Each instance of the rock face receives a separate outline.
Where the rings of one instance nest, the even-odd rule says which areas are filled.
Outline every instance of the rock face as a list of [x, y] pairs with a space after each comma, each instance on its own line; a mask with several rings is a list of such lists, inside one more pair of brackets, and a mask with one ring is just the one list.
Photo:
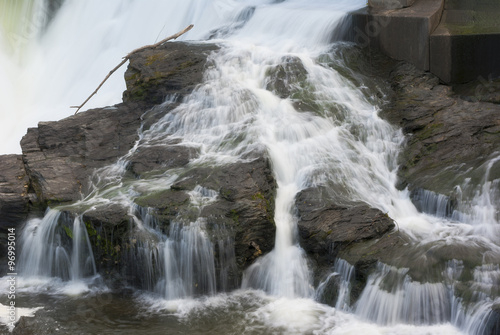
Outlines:
[[163, 103], [168, 96], [175, 96], [179, 99], [191, 92], [194, 87], [201, 82], [209, 53], [218, 49], [215, 45], [198, 45], [186, 43], [168, 43], [160, 49], [150, 49], [134, 54], [130, 59], [130, 64], [125, 75], [125, 80], [127, 85], [127, 89], [123, 95], [124, 102], [135, 101], [146, 101], [150, 103], [157, 104]]
[[[466, 101], [453, 94], [450, 87], [439, 84], [439, 80], [431, 74], [420, 72], [410, 65], [402, 64], [395, 68], [390, 77], [395, 94], [392, 102], [383, 113], [384, 117], [401, 126], [408, 138], [408, 142], [402, 154], [399, 174], [401, 178], [401, 188], [409, 185], [410, 189], [422, 188], [442, 194], [451, 194], [455, 185], [460, 185], [468, 177], [478, 182], [482, 176], [476, 175], [480, 166], [497, 155], [500, 144], [500, 108], [499, 104]], [[500, 176], [498, 165], [491, 175], [494, 180]]]
[[[24, 220], [34, 206], [60, 205], [80, 199], [88, 190], [94, 170], [113, 163], [127, 153], [126, 181], [135, 181], [162, 174], [176, 168], [177, 179], [166, 187], [146, 191], [133, 197], [136, 207], [117, 204], [96, 206], [92, 208], [61, 207], [69, 218], [81, 215], [91, 242], [99, 273], [118, 284], [135, 283], [140, 263], [133, 219], [148, 214], [162, 233], [167, 234], [173, 224], [188, 224], [202, 218], [212, 241], [224, 241], [231, 244], [234, 255], [222, 255], [222, 247], [214, 247], [214, 255], [219, 260], [225, 257], [234, 257], [236, 268], [227, 271], [229, 289], [236, 287], [243, 271], [258, 258], [273, 249], [275, 236], [274, 209], [276, 186], [269, 158], [262, 152], [252, 152], [252, 159], [237, 161], [221, 166], [197, 165], [192, 161], [200, 155], [199, 150], [173, 139], [165, 145], [142, 146], [132, 152], [141, 124], [144, 130], [179, 104], [182, 98], [202, 82], [204, 69], [209, 63], [209, 55], [217, 46], [180, 43], [169, 43], [159, 49], [147, 50], [132, 57], [126, 75], [127, 87], [123, 103], [112, 107], [91, 110], [56, 122], [41, 122], [38, 128], [31, 128], [22, 140], [23, 156], [1, 156], [0, 195], [2, 227], [9, 223], [18, 224]], [[466, 178], [475, 178], [473, 172], [495, 154], [500, 146], [500, 110], [497, 104], [467, 101], [455, 95], [434, 76], [417, 70], [408, 64], [388, 62], [372, 73], [375, 78], [381, 76], [391, 85], [390, 89], [382, 88], [390, 99], [382, 113], [385, 118], [402, 127], [409, 140], [401, 153], [400, 186], [448, 194], [457, 183]], [[395, 222], [384, 213], [363, 203], [339, 204], [327, 196], [322, 188], [308, 188], [300, 192], [295, 199], [298, 222], [299, 241], [313, 263], [317, 283], [325, 273], [330, 272], [335, 258], [340, 257], [356, 267], [356, 278], [352, 293], [353, 300], [359, 295], [370, 273], [379, 261], [410, 268], [411, 277], [418, 281], [418, 270], [423, 264], [442, 274], [443, 269], [434, 266], [457, 255], [459, 250], [437, 245], [429, 255], [414, 246], [409, 237], [395, 229]], [[285, 64], [269, 69], [267, 88], [283, 98], [292, 99], [302, 90], [300, 86], [287, 87], [286, 82], [300, 83], [308, 74], [299, 59], [290, 57]], [[411, 253], [417, 255], [415, 263], [400, 261], [396, 255]], [[365, 81], [354, 72], [367, 67], [365, 63], [347, 75], [357, 84]], [[208, 194], [206, 203], [200, 203], [192, 194], [199, 189]], [[484, 250], [467, 258], [468, 263], [475, 263]], [[498, 167], [492, 172], [495, 179], [500, 176]], [[372, 62], [385, 61], [375, 57], [366, 57]], [[169, 96], [171, 103], [158, 106]], [[369, 84], [378, 88], [378, 79]], [[312, 98], [304, 104], [315, 104]], [[223, 270], [218, 260], [217, 271]], [[424, 257], [427, 263], [418, 263]]]
[[[323, 196], [325, 192], [320, 188], [310, 188], [302, 191], [296, 196], [296, 206], [299, 219], [298, 225], [300, 244], [314, 263], [315, 281], [323, 280], [332, 270], [334, 262], [337, 258], [345, 259], [356, 268], [353, 288], [351, 293], [352, 301], [356, 300], [363, 288], [369, 275], [376, 265], [377, 261], [384, 259], [383, 255], [389, 250], [392, 255], [396, 249], [401, 251], [402, 244], [398, 232], [393, 232], [395, 225], [393, 220], [379, 210], [372, 208], [365, 204], [359, 203], [341, 206]], [[386, 261], [393, 261], [388, 256]]]
[[111, 163], [124, 154], [131, 148], [137, 138], [137, 130], [146, 106], [138, 103], [128, 103], [109, 108], [91, 110], [56, 122], [41, 122], [37, 128], [30, 128], [21, 142], [25, 167], [33, 188], [42, 203], [58, 203], [79, 200], [87, 189], [90, 176], [95, 169]]
[[429, 36], [439, 24], [444, 5], [444, 0], [418, 0], [412, 5], [411, 1], [395, 0], [371, 0], [372, 8], [367, 7], [350, 13], [351, 23], [347, 39], [363, 46], [377, 49], [393, 59], [410, 62], [422, 70], [429, 70], [430, 64], [430, 45]]
[[353, 204], [350, 206], [340, 206], [323, 198], [321, 188], [310, 188], [300, 192], [296, 197], [296, 205], [299, 217], [298, 226], [301, 245], [306, 251], [316, 259], [327, 258], [332, 261], [338, 253], [348, 245], [370, 239], [379, 238], [393, 229], [395, 226], [392, 220], [387, 215], [376, 209], [372, 208], [365, 204]]
[[[56, 122], [41, 122], [37, 128], [31, 128], [22, 141], [23, 157], [8, 157], [10, 164], [17, 162], [19, 170], [26, 169], [26, 173], [20, 180], [22, 189], [32, 189], [40, 205], [63, 204], [78, 200], [88, 193], [92, 175], [95, 170], [113, 163], [119, 158], [128, 153], [138, 138], [137, 132], [142, 122], [144, 130], [175, 107], [180, 100], [202, 81], [209, 54], [218, 48], [213, 45], [200, 45], [185, 43], [168, 43], [159, 49], [142, 51], [133, 56], [125, 76], [127, 84], [123, 103], [112, 107], [90, 110]], [[268, 158], [260, 152], [254, 160], [230, 164], [222, 167], [187, 167], [190, 161], [199, 155], [198, 149], [182, 145], [173, 139], [169, 144], [140, 147], [127, 155], [127, 178], [140, 179], [175, 168], [184, 168], [182, 174], [171, 188], [156, 192], [150, 192], [135, 199], [140, 211], [149, 211], [165, 234], [173, 221], [189, 223], [200, 217], [206, 218], [208, 231], [214, 235], [223, 233], [233, 241], [237, 269], [229, 274], [236, 283], [241, 277], [241, 272], [258, 257], [273, 249], [275, 230], [274, 220], [274, 196], [276, 186]], [[141, 216], [140, 212], [133, 212], [119, 204], [96, 206], [89, 210], [84, 208], [60, 207], [69, 218], [81, 215], [94, 250], [97, 269], [103, 276], [116, 282], [133, 282], [136, 270], [130, 262], [134, 247], [133, 216]], [[198, 186], [217, 192], [216, 200], [199, 210], [189, 193]], [[175, 96], [174, 102], [158, 107], [168, 96]]]

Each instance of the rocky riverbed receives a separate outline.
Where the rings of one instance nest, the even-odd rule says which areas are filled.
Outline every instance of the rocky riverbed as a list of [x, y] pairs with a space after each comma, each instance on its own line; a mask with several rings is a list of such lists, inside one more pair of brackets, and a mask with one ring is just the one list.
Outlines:
[[[121, 104], [83, 112], [56, 122], [40, 122], [37, 128], [30, 128], [21, 143], [23, 155], [0, 155], [0, 233], [4, 236], [8, 227], [20, 228], [27, 218], [41, 215], [47, 206], [65, 205], [81, 199], [88, 193], [95, 180], [94, 172], [128, 153], [138, 139], [138, 128], [146, 129], [171, 110], [202, 81], [204, 70], [211, 65], [208, 56], [220, 47], [212, 44], [169, 43], [160, 48], [144, 51], [133, 56], [125, 76], [127, 87]], [[400, 155], [399, 186], [414, 192], [426, 190], [452, 198], [455, 185], [480, 178], [481, 168], [500, 149], [500, 108], [494, 86], [490, 85], [482, 96], [475, 95], [481, 82], [455, 88], [441, 84], [435, 76], [418, 70], [406, 63], [392, 61], [380, 55], [348, 46], [344, 53], [353, 66], [352, 81], [369, 82], [379, 92], [382, 102], [382, 116], [402, 129], [406, 136], [406, 142]], [[187, 191], [198, 185], [217, 192], [217, 200], [195, 215], [206, 217], [209, 227], [224, 226], [233, 239], [237, 268], [231, 275], [238, 281], [243, 271], [258, 258], [273, 249], [275, 232], [274, 217], [274, 200], [277, 185], [266, 153], [254, 151], [246, 162], [231, 164], [221, 168], [199, 167], [188, 169], [169, 189], [140, 196], [134, 200], [138, 207], [151, 209], [162, 230], [167, 230], [173, 218], [192, 215]], [[363, 203], [339, 203], [322, 196], [323, 189], [315, 188], [302, 190], [295, 199], [300, 243], [314, 265], [317, 284], [339, 256], [357, 267], [357, 287], [352, 294], [356, 297], [378, 261], [397, 264], [397, 254], [410, 248], [414, 244], [386, 214]], [[130, 212], [125, 208], [115, 205], [95, 207], [83, 215], [94, 251], [98, 272], [110, 281], [131, 283], [126, 251], [130, 246]], [[126, 178], [134, 179], [186, 165], [198, 152], [173, 141], [167, 146], [151, 146], [130, 155]], [[286, 80], [286, 70], [267, 89], [279, 91], [286, 96], [294, 93], [280, 91], [280, 80]], [[435, 257], [441, 261], [453, 258], [450, 249], [445, 249]], [[69, 216], [80, 215], [79, 209], [70, 206], [65, 210]], [[492, 172], [493, 178], [500, 178], [499, 164]], [[287, 73], [300, 79], [300, 65], [299, 71]], [[97, 237], [106, 241], [103, 249]]]

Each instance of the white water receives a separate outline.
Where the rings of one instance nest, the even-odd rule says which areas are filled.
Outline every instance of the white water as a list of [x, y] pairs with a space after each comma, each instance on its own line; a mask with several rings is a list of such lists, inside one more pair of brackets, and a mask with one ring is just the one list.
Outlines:
[[[248, 159], [254, 151], [269, 152], [278, 186], [275, 221], [277, 226], [276, 247], [247, 271], [243, 279], [243, 287], [264, 290], [269, 300], [249, 317], [277, 327], [283, 327], [291, 333], [345, 334], [365, 332], [375, 334], [457, 334], [461, 332], [448, 323], [453, 314], [445, 308], [460, 308], [446, 301], [444, 284], [415, 283], [404, 281], [394, 286], [395, 292], [379, 290], [376, 274], [355, 311], [356, 315], [337, 313], [335, 309], [314, 302], [311, 274], [303, 252], [297, 242], [293, 202], [296, 193], [307, 187], [324, 185], [330, 188], [334, 199], [363, 201], [388, 213], [410, 235], [425, 242], [463, 243], [480, 242], [497, 252], [497, 243], [482, 231], [471, 230], [467, 224], [458, 224], [418, 213], [406, 194], [395, 189], [398, 150], [403, 140], [401, 132], [378, 117], [378, 109], [360, 90], [317, 57], [330, 54], [329, 34], [345, 11], [364, 5], [364, 1], [289, 1], [273, 4], [269, 1], [148, 1], [111, 1], [105, 2], [68, 0], [43, 34], [29, 39], [20, 51], [13, 52], [6, 47], [0, 53], [0, 70], [7, 75], [0, 77], [2, 92], [14, 92], [0, 99], [2, 117], [11, 116], [14, 110], [27, 120], [3, 120], [9, 130], [18, 127], [34, 126], [37, 121], [60, 118], [71, 113], [67, 106], [80, 103], [125, 53], [136, 47], [154, 42], [158, 35], [169, 35], [194, 22], [196, 28], [183, 38], [200, 40], [214, 33], [225, 45], [212, 59], [215, 66], [205, 74], [206, 81], [180, 106], [142, 135], [134, 150], [143, 145], [167, 143], [166, 139], [179, 138], [183, 143], [200, 149], [201, 156], [190, 164], [220, 164]], [[173, 309], [179, 311], [189, 302], [203, 309], [203, 303], [184, 298], [198, 294], [191, 285], [195, 281], [205, 282], [202, 294], [216, 294], [214, 258], [209, 254], [215, 245], [204, 235], [203, 219], [182, 226], [173, 225], [168, 237], [148, 228], [147, 218], [136, 216], [135, 224], [157, 238], [153, 245], [142, 244], [145, 263], [162, 267], [166, 271], [150, 275], [149, 289], [166, 299], [181, 299]], [[121, 181], [126, 157], [119, 164], [103, 169], [98, 177], [108, 188], [95, 190], [87, 203], [119, 202], [130, 206], [132, 198], [147, 190], [167, 188], [176, 180], [175, 170], [152, 180], [142, 180], [123, 185]], [[273, 69], [287, 63], [291, 59], [302, 65], [307, 73], [307, 85], [291, 78], [286, 84], [311, 96], [319, 107], [306, 112], [296, 110], [292, 99], [280, 98], [279, 94], [268, 89]], [[121, 71], [113, 77], [87, 107], [108, 105], [119, 102], [124, 86]], [[62, 277], [81, 278], [81, 262], [77, 256], [56, 248], [55, 259]], [[49, 260], [28, 260], [38, 254], [32, 249], [33, 256], [25, 256], [24, 264], [34, 264], [33, 274], [51, 276], [52, 266], [42, 265]], [[214, 195], [194, 189], [191, 202], [202, 207]], [[256, 7], [246, 23], [238, 21], [242, 11], [251, 5]], [[472, 321], [454, 322], [467, 333], [475, 333]], [[2, 143], [17, 140], [22, 136], [2, 132]], [[52, 235], [31, 245], [35, 248], [47, 248]], [[204, 276], [193, 279], [196, 269], [192, 262], [202, 264]], [[349, 299], [337, 302], [337, 309], [349, 310]], [[458, 319], [482, 320], [464, 312]], [[215, 295], [214, 300], [227, 302], [231, 297]], [[490, 303], [477, 305], [488, 313]], [[495, 182], [491, 182], [482, 194], [488, 194]], [[376, 321], [379, 325], [367, 323], [359, 318]], [[490, 198], [488, 206], [495, 208], [495, 201]], [[11, 153], [11, 142], [4, 149]], [[498, 217], [488, 224], [498, 224]], [[193, 251], [203, 253], [193, 258]]]
[[44, 278], [56, 277], [65, 280], [78, 281], [85, 277], [91, 277], [96, 275], [96, 268], [92, 251], [86, 229], [78, 216], [71, 220], [61, 218], [61, 212], [49, 209], [43, 219], [33, 219], [27, 222], [19, 241], [24, 246], [19, 257], [19, 264], [21, 264], [19, 271], [24, 277], [46, 277]]

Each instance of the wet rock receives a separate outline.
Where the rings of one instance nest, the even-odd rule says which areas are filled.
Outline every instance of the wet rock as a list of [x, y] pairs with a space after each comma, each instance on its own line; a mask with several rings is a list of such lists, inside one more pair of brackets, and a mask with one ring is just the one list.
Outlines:
[[305, 82], [307, 78], [307, 71], [301, 61], [298, 57], [289, 56], [282, 59], [282, 63], [270, 68], [267, 72], [268, 77], [266, 85], [266, 89], [267, 89], [273, 92], [282, 99], [291, 97], [295, 94], [299, 93], [301, 86], [305, 85]]
[[365, 204], [354, 204], [351, 206], [340, 206], [323, 198], [321, 188], [310, 188], [302, 191], [296, 196], [296, 205], [299, 217], [299, 234], [301, 238], [303, 247], [307, 250], [325, 251], [334, 244], [346, 244], [380, 237], [395, 227], [394, 223], [387, 215], [376, 209], [372, 208]]
[[128, 265], [123, 263], [124, 258], [123, 251], [125, 243], [129, 235], [133, 220], [129, 213], [129, 209], [117, 204], [110, 204], [95, 207], [85, 212], [82, 216], [82, 220], [85, 225], [90, 242], [92, 246], [97, 272], [101, 274], [103, 278], [115, 285], [123, 284], [127, 282], [127, 278], [123, 277], [123, 268]]
[[485, 334], [490, 335], [500, 334], [500, 305], [495, 305], [492, 307], [492, 311], [491, 311], [487, 321], [486, 331]]
[[138, 198], [135, 201], [138, 205], [144, 208], [153, 208], [155, 215], [161, 223], [164, 231], [168, 231], [168, 227], [171, 221], [177, 218], [182, 210], [184, 211], [184, 216], [186, 216], [186, 208], [189, 204], [190, 197], [186, 192], [174, 189], [170, 189], [152, 193]]
[[147, 172], [158, 171], [165, 171], [172, 168], [185, 166], [192, 159], [198, 157], [198, 150], [194, 148], [178, 145], [172, 146], [156, 146], [141, 148], [134, 153], [130, 159], [130, 163], [129, 167], [135, 175], [140, 176]]
[[380, 238], [392, 231], [395, 226], [393, 221], [384, 213], [365, 204], [358, 203], [349, 205], [338, 205], [324, 196], [325, 191], [321, 188], [311, 188], [301, 191], [296, 197], [296, 206], [299, 219], [298, 226], [300, 244], [320, 268], [331, 267], [338, 254], [352, 244]]
[[[453, 93], [450, 87], [439, 84], [439, 80], [434, 75], [416, 70], [413, 66], [404, 63], [397, 66], [392, 73], [390, 78], [395, 93], [392, 101], [382, 115], [392, 122], [401, 126], [408, 139], [401, 157], [401, 165], [399, 171], [400, 187], [421, 188], [447, 195], [451, 193], [455, 185], [461, 185], [466, 178], [471, 178], [473, 183], [479, 183], [485, 172], [477, 169], [497, 154], [500, 146], [500, 105], [489, 103], [464, 101]], [[491, 172], [496, 176], [500, 176], [500, 170]]]

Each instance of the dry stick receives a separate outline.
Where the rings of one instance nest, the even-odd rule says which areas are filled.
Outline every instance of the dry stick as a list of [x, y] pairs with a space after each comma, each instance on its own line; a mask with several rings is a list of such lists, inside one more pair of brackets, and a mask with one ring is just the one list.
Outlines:
[[127, 54], [119, 64], [108, 73], [108, 74], [96, 89], [81, 105], [77, 106], [72, 106], [69, 108], [77, 108], [75, 114], [92, 98], [109, 78], [113, 73], [125, 63], [134, 54], [138, 52], [142, 51], [146, 49], [152, 49], [157, 47], [170, 40], [175, 39], [182, 35], [193, 28], [193, 25], [191, 24], [183, 30], [175, 34], [164, 39], [159, 42], [152, 45], [149, 45], [138, 48]]

